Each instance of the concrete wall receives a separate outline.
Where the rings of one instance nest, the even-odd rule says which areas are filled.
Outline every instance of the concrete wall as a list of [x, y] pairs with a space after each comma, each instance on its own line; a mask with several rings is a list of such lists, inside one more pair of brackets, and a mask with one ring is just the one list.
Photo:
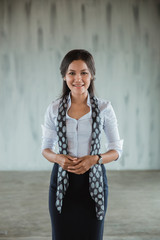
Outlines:
[[87, 0], [56, 0], [0, 0], [0, 7], [0, 170], [47, 170], [52, 168], [52, 164], [43, 158], [40, 151], [41, 141], [41, 124], [43, 120], [45, 111], [49, 103], [59, 95], [62, 86], [62, 82], [59, 70], [60, 63], [64, 55], [70, 50], [76, 48], [83, 48], [91, 52], [95, 59], [97, 72], [96, 81], [97, 96], [111, 101], [118, 119], [120, 136], [124, 139], [124, 152], [122, 158], [117, 162], [106, 164], [106, 169], [160, 169], [160, 109], [159, 105], [160, 99], [160, 1], [154, 0]]

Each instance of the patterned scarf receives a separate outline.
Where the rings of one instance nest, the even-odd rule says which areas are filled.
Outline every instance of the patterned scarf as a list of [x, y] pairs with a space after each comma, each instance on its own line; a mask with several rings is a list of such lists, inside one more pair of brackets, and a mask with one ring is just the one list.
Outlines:
[[[102, 166], [99, 164], [94, 164], [89, 170], [89, 191], [92, 198], [95, 202], [95, 206], [96, 214], [98, 220], [102, 220], [104, 216], [104, 198], [103, 181], [103, 177]], [[67, 149], [66, 126], [66, 114], [68, 103], [68, 95], [61, 99], [58, 110], [57, 125], [57, 130], [59, 150], [59, 153], [67, 155], [68, 153]], [[100, 111], [98, 107], [98, 101], [96, 97], [92, 96], [90, 98], [92, 109], [92, 131], [91, 150], [90, 155], [94, 155], [99, 154], [100, 146], [100, 133], [101, 135], [100, 126]], [[59, 165], [57, 179], [56, 205], [58, 211], [61, 213], [63, 200], [65, 194], [69, 185], [69, 179], [68, 172], [65, 170]]]

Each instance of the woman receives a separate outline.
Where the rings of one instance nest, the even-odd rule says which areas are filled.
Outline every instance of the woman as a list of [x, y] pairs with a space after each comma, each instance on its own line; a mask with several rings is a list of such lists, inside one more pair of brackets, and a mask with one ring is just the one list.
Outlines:
[[[122, 151], [123, 140], [120, 140], [115, 113], [109, 101], [96, 98], [94, 92], [95, 66], [93, 57], [88, 51], [81, 49], [75, 49], [66, 54], [61, 63], [60, 69], [63, 80], [63, 92], [61, 98], [51, 102], [46, 111], [44, 125], [42, 125], [43, 134], [42, 149], [42, 154], [46, 159], [54, 164], [51, 175], [49, 191], [49, 209], [52, 227], [52, 240], [103, 240], [104, 220], [107, 208], [108, 189], [106, 172], [104, 164], [119, 159], [121, 155]], [[108, 141], [107, 153], [100, 154], [100, 142], [102, 129], [105, 133]], [[58, 153], [54, 152], [57, 142], [59, 151]]]

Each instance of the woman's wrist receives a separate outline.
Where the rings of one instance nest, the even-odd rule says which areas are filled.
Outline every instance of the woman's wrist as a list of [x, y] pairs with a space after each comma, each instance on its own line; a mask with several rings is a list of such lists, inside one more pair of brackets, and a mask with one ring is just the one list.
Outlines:
[[98, 163], [98, 159], [99, 159], [98, 155], [91, 155], [93, 156], [92, 161], [93, 159], [93, 165], [97, 164]]
[[56, 154], [55, 157], [55, 163], [58, 163], [59, 164], [60, 155], [62, 154]]

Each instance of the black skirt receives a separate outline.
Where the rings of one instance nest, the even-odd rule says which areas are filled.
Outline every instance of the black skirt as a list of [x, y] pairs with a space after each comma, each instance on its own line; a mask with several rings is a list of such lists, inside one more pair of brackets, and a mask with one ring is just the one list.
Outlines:
[[[63, 201], [62, 211], [60, 215], [55, 205], [56, 200], [57, 180], [58, 168], [58, 164], [55, 163], [53, 167], [50, 180], [49, 195], [49, 211], [51, 219], [52, 233], [52, 240], [103, 240], [104, 220], [98, 220], [96, 216], [95, 207], [95, 202], [91, 197], [89, 191], [89, 171], [81, 175], [74, 174], [68, 172], [69, 176], [69, 186]], [[102, 165], [104, 184], [104, 191], [105, 215], [107, 210], [108, 188], [106, 172], [104, 165]]]

